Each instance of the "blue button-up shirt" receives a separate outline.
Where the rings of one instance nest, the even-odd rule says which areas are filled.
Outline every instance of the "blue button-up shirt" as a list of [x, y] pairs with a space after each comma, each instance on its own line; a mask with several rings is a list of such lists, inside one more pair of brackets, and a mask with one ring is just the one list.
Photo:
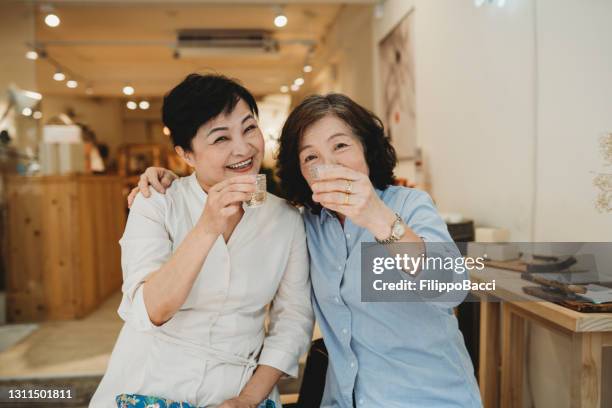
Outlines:
[[[304, 213], [311, 264], [314, 309], [329, 355], [329, 362], [325, 390], [321, 407], [349, 408], [353, 406], [353, 397], [356, 407], [406, 408], [411, 407], [482, 407], [470, 359], [450, 305], [431, 302], [361, 302], [361, 242], [374, 242], [374, 237], [370, 232], [346, 219], [343, 227], [335, 216], [324, 208], [318, 216], [306, 209]], [[427, 242], [452, 242], [445, 223], [438, 214], [428, 194], [418, 190], [399, 187], [389, 187], [383, 191], [376, 191], [386, 205], [399, 214], [410, 228]]]

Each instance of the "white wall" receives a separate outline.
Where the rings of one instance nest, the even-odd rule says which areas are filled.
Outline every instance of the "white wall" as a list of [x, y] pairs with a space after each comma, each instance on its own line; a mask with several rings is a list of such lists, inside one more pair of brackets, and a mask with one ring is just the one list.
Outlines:
[[[598, 172], [612, 172], [604, 167], [598, 146], [598, 137], [612, 131], [610, 108], [612, 96], [612, 4], [609, 0], [511, 0], [503, 10], [493, 6], [474, 7], [471, 0], [389, 0], [384, 3], [383, 18], [375, 19], [373, 48], [409, 12], [415, 12], [417, 127], [417, 139], [424, 152], [425, 165], [431, 179], [432, 193], [441, 211], [460, 212], [482, 224], [509, 228], [512, 240], [612, 240], [612, 216], [595, 211], [596, 190], [592, 180]], [[373, 69], [376, 112], [382, 113], [376, 60]], [[404, 163], [398, 167], [398, 175], [411, 176], [412, 166]]]
[[598, 147], [600, 135], [612, 132], [612, 0], [537, 0], [538, 78], [538, 113], [535, 230], [536, 240], [571, 241], [612, 241], [612, 214], [599, 213], [595, 208], [597, 191], [592, 182], [597, 172], [605, 172], [612, 175], [612, 168], [603, 166], [603, 159]]
[[371, 84], [374, 55], [372, 44], [372, 31], [373, 27], [372, 12], [372, 7], [368, 5], [351, 5], [342, 7], [329, 30], [324, 37], [324, 42], [317, 50], [313, 62], [315, 69], [312, 74], [306, 76], [306, 83], [294, 99], [294, 103], [300, 101], [306, 95], [313, 93], [341, 92], [348, 95], [357, 102], [369, 109], [374, 109], [374, 89]]
[[[383, 17], [376, 22], [374, 31], [376, 44], [408, 12], [414, 7], [415, 18], [417, 138], [423, 150], [425, 167], [431, 178], [432, 194], [442, 212], [459, 212], [483, 225], [502, 226], [509, 229], [514, 240], [530, 240], [533, 191], [533, 159], [535, 134], [534, 67], [534, 47], [533, 4], [527, 0], [512, 0], [506, 8], [486, 7], [478, 9], [468, 0], [449, 0], [401, 1], [386, 1]], [[379, 99], [376, 108], [381, 113]], [[403, 176], [401, 166], [397, 174]]]

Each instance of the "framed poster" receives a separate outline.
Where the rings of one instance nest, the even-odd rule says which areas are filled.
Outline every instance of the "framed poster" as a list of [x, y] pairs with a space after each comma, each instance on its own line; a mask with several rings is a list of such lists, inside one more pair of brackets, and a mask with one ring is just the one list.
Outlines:
[[404, 17], [379, 43], [379, 50], [382, 99], [383, 119], [385, 126], [395, 148], [399, 159], [415, 159], [416, 153], [416, 109], [414, 67], [413, 11]]

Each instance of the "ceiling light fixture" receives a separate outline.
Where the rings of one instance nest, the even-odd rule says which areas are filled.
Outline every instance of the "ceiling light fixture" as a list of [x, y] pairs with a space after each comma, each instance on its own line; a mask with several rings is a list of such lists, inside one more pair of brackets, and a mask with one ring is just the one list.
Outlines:
[[148, 101], [144, 100], [142, 101], [140, 101], [138, 105], [140, 109], [145, 110], [149, 109], [150, 105], [150, 103]]
[[50, 4], [42, 4], [39, 8], [41, 14], [45, 16], [44, 21], [47, 26], [54, 28], [60, 25], [61, 21], [59, 17], [56, 13], [54, 6]]
[[37, 60], [39, 56], [38, 52], [35, 50], [30, 50], [26, 52], [25, 57], [30, 60]]
[[287, 93], [289, 91], [289, 87], [286, 85], [282, 85], [280, 88], [280, 92], [283, 93]]
[[135, 110], [138, 106], [136, 102], [134, 101], [129, 101], [126, 103], [126, 107], [131, 110]]
[[303, 85], [305, 81], [304, 80], [302, 77], [299, 77], [295, 79], [294, 84], [298, 86], [299, 86]]
[[33, 118], [37, 120], [40, 120], [42, 117], [42, 112], [38, 111], [35, 111], [32, 115]]
[[276, 15], [274, 19], [274, 25], [279, 28], [285, 27], [288, 23], [288, 19], [284, 12], [282, 7], [278, 6], [276, 8]]
[[22, 111], [22, 115], [27, 116], [28, 116], [28, 117], [32, 115], [32, 109], [28, 107], [24, 107]]
[[294, 83], [295, 84], [292, 84], [290, 88], [291, 90], [291, 91], [295, 92], [299, 90], [300, 88], [300, 86]]
[[310, 64], [305, 64], [303, 68], [303, 72], [308, 73], [312, 72], [313, 68]]
[[59, 17], [55, 14], [54, 13], [50, 13], [45, 16], [44, 20], [46, 25], [52, 28], [58, 27], [60, 25], [61, 21]]
[[66, 86], [73, 89], [78, 87], [78, 82], [75, 80], [69, 80], [66, 82]]
[[54, 72], [53, 79], [56, 81], [62, 81], [66, 79], [65, 75], [62, 71], [58, 69], [55, 73]]
[[133, 95], [135, 91], [136, 90], [132, 87], [133, 86], [127, 85], [123, 87], [123, 90], [122, 90], [125, 95]]

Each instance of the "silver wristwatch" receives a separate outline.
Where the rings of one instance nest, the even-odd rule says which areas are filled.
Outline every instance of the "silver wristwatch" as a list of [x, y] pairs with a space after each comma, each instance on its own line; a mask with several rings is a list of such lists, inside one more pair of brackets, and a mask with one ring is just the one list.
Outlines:
[[396, 218], [394, 222], [391, 227], [391, 233], [389, 237], [385, 239], [381, 240], [375, 237], [377, 243], [382, 244], [389, 244], [395, 242], [399, 240], [404, 236], [405, 232], [405, 227], [402, 219], [399, 214], [396, 213]]

